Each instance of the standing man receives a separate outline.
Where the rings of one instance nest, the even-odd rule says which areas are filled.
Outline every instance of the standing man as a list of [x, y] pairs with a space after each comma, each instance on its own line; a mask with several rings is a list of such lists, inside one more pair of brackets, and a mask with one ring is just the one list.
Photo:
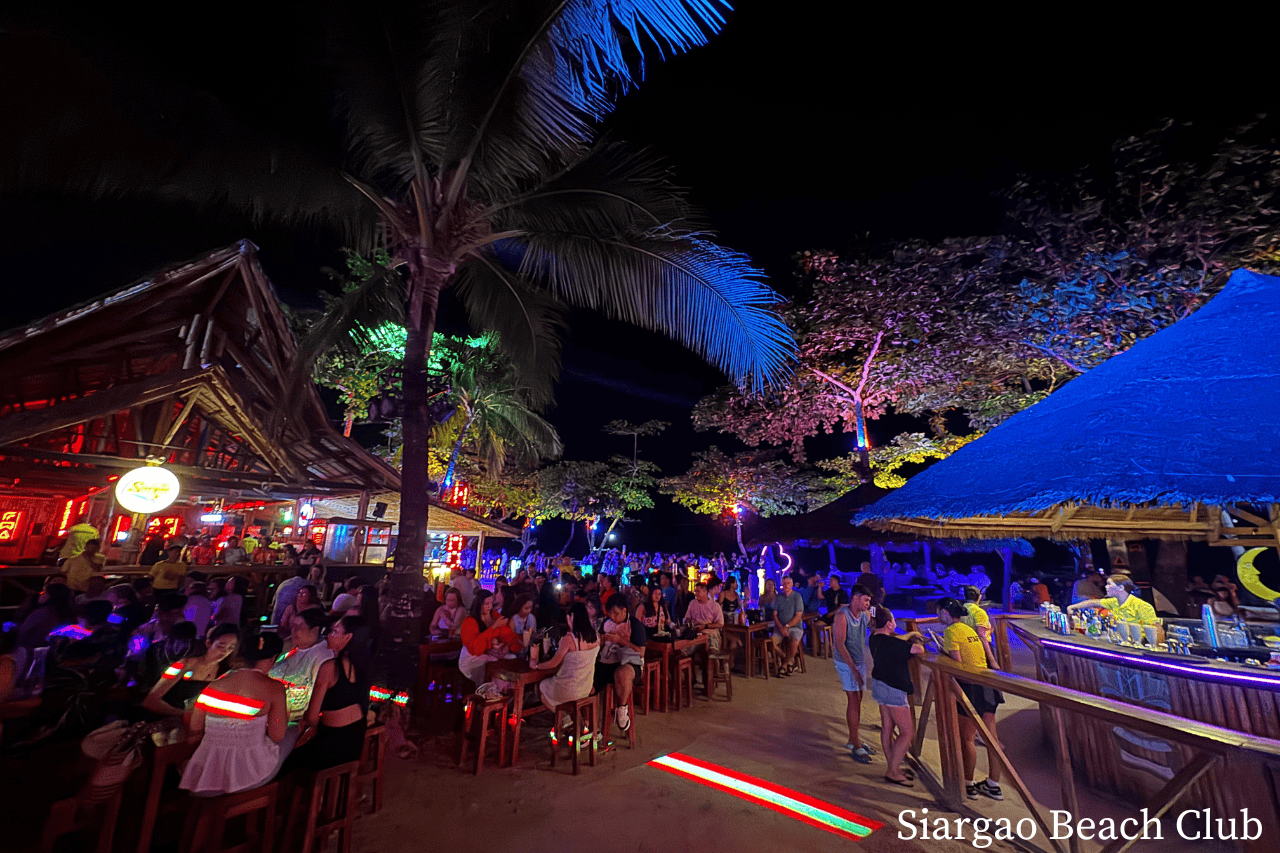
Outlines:
[[100, 539], [92, 538], [84, 542], [82, 552], [66, 560], [62, 567], [62, 571], [66, 576], [66, 584], [73, 591], [80, 593], [87, 593], [89, 580], [99, 565], [99, 558]]
[[828, 588], [822, 592], [826, 609], [826, 613], [822, 618], [827, 625], [833, 624], [836, 614], [840, 607], [850, 603], [849, 595], [845, 590], [841, 589], [839, 576], [833, 572], [829, 575]]
[[867, 687], [867, 677], [869, 669], [867, 664], [866, 641], [870, 628], [871, 593], [865, 586], [857, 585], [851, 588], [848, 603], [837, 610], [834, 621], [832, 645], [835, 651], [835, 667], [847, 697], [846, 718], [850, 738], [846, 745], [855, 761], [865, 764], [870, 763], [874, 750], [861, 742], [859, 732], [862, 695]]
[[779, 640], [784, 646], [783, 659], [779, 674], [790, 675], [795, 668], [795, 661], [798, 654], [803, 632], [801, 625], [804, 613], [803, 601], [799, 593], [795, 591], [793, 578], [789, 574], [782, 577], [782, 590], [774, 599], [774, 621]]
[[76, 524], [67, 530], [66, 539], [59, 553], [59, 561], [63, 562], [81, 554], [84, 550], [87, 542], [91, 539], [98, 539], [99, 531], [89, 523], [86, 517], [81, 517]]
[[479, 585], [475, 578], [475, 570], [474, 566], [468, 566], [463, 571], [463, 575], [453, 580], [453, 585], [459, 592], [462, 598], [462, 604], [469, 611], [477, 589]]
[[183, 546], [179, 544], [171, 544], [166, 550], [166, 559], [153, 565], [149, 573], [151, 580], [151, 588], [157, 591], [172, 591], [180, 589], [188, 570], [188, 565], [181, 560]]
[[249, 563], [249, 556], [247, 550], [241, 546], [239, 538], [234, 536], [228, 538], [226, 546], [223, 550], [222, 558], [221, 562], [227, 565], [243, 565]]

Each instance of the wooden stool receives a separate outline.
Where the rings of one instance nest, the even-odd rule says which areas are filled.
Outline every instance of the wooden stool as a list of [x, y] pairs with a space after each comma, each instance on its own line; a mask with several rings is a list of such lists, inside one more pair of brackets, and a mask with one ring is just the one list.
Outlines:
[[359, 795], [363, 798], [365, 785], [372, 785], [369, 814], [376, 814], [381, 811], [384, 786], [384, 773], [386, 757], [386, 728], [384, 724], [376, 724], [367, 728], [360, 764], [360, 769], [355, 781], [361, 790]]
[[92, 849], [97, 853], [109, 853], [113, 848], [113, 842], [123, 796], [123, 783], [109, 790], [101, 789], [101, 797], [84, 790], [76, 796], [53, 802], [44, 829], [41, 848], [44, 853], [53, 853], [57, 841], [64, 836], [84, 830], [95, 830], [97, 839]]
[[768, 681], [771, 663], [776, 666], [776, 658], [773, 652], [775, 648], [775, 639], [771, 636], [753, 638], [751, 652], [755, 657], [755, 662], [766, 680]]
[[807, 673], [807, 669], [805, 659], [806, 657], [803, 643], [798, 646], [797, 657], [801, 673]]
[[652, 660], [646, 660], [642, 667], [640, 680], [635, 684], [633, 689], [636, 697], [635, 704], [643, 708], [642, 713], [648, 715], [651, 705], [656, 709], [661, 703], [662, 696], [661, 689], [661, 662], [659, 658]]
[[[601, 730], [606, 735], [611, 733], [612, 720], [616, 705], [616, 699], [612, 684], [604, 688], [602, 695], [603, 701], [603, 716]], [[633, 750], [636, 746], [635, 693], [636, 687], [633, 683], [633, 691], [632, 700], [627, 706], [631, 724], [626, 733], [629, 747]]]
[[360, 762], [350, 762], [317, 772], [295, 789], [281, 847], [281, 851], [291, 851], [295, 821], [303, 817], [302, 806], [309, 787], [309, 803], [303, 827], [302, 853], [329, 850], [329, 836], [338, 833], [338, 853], [349, 853], [351, 845], [351, 833], [355, 816], [355, 790], [360, 768]]
[[[187, 813], [187, 824], [180, 849], [181, 853], [248, 853], [256, 849], [269, 853], [275, 850], [274, 831], [278, 786], [274, 781], [261, 787], [238, 793], [209, 798], [193, 797], [191, 801], [194, 806]], [[225, 846], [227, 820], [244, 815], [246, 840], [240, 844]], [[255, 815], [261, 815], [261, 830], [256, 828]]]
[[725, 653], [720, 654], [709, 655], [711, 677], [709, 698], [714, 698], [715, 685], [723, 683], [726, 689], [726, 697], [728, 701], [732, 701], [732, 673], [733, 655]]
[[[693, 701], [694, 687], [693, 660], [691, 656], [682, 656], [675, 662], [674, 681], [674, 709], [679, 710], [683, 707], [691, 706]], [[687, 685], [687, 702], [685, 690]]]
[[579, 773], [580, 754], [585, 739], [590, 752], [590, 765], [594, 767], [597, 762], [597, 736], [599, 732], [597, 716], [597, 697], [593, 695], [584, 698], [559, 704], [553, 709], [553, 725], [551, 741], [551, 766], [556, 766], [559, 751], [559, 738], [557, 734], [562, 714], [568, 715], [571, 720], [570, 732], [566, 738], [571, 749], [572, 769], [573, 776]]
[[814, 643], [814, 656], [819, 657], [834, 658], [835, 655], [832, 644], [833, 638], [833, 630], [831, 625], [822, 623], [816, 625], [813, 635]]
[[195, 751], [197, 744], [183, 741], [161, 747], [147, 746], [153, 752], [150, 763], [148, 781], [138, 838], [136, 853], [150, 853], [157, 822], [161, 816], [186, 810], [190, 805], [190, 795], [184, 790], [165, 791], [164, 786], [169, 769], [180, 767]]
[[[477, 750], [475, 774], [479, 775], [482, 771], [486, 752], [486, 746], [491, 720], [498, 732], [498, 762], [500, 766], [506, 751], [506, 736], [507, 732], [506, 717], [511, 704], [511, 697], [505, 694], [495, 699], [487, 699], [477, 694], [472, 694], [466, 698], [464, 725], [458, 736], [458, 753], [457, 764], [460, 769], [465, 762], [468, 742], [474, 737], [477, 742]], [[473, 732], [478, 726], [478, 732]]]

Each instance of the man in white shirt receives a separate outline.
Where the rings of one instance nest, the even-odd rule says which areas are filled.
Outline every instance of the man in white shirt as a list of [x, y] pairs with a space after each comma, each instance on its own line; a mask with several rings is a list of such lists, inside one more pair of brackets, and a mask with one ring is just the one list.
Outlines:
[[461, 596], [463, 605], [469, 612], [474, 598], [475, 592], [479, 585], [475, 578], [475, 571], [474, 567], [469, 567], [464, 570], [463, 575], [454, 581], [454, 586], [458, 589]]
[[295, 572], [295, 576], [284, 581], [276, 589], [273, 606], [271, 624], [278, 625], [287, 607], [294, 603], [299, 589], [308, 583], [309, 568], [300, 566]]
[[358, 590], [361, 584], [359, 577], [353, 576], [347, 579], [345, 583], [345, 590], [335, 597], [330, 613], [335, 617], [343, 616], [348, 610], [359, 606], [359, 597]]
[[221, 562], [228, 565], [234, 565], [249, 564], [248, 552], [240, 545], [240, 541], [238, 537], [232, 536], [228, 538], [226, 547], [223, 549]]

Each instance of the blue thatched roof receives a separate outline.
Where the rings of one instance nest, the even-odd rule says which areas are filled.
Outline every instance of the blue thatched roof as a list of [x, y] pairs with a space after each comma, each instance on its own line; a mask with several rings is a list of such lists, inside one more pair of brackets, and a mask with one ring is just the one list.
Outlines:
[[[1063, 504], [1099, 507], [1255, 504], [1280, 503], [1280, 278], [1243, 271], [1234, 272], [1224, 289], [1199, 311], [1133, 346], [923, 472], [858, 515], [857, 521], [880, 519], [952, 519], [1037, 513]], [[976, 529], [961, 535], [981, 535]]]

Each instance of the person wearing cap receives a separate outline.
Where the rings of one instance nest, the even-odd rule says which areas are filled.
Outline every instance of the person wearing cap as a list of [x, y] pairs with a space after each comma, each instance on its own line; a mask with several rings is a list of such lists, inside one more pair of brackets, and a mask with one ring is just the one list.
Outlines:
[[149, 573], [152, 583], [152, 589], [159, 591], [166, 591], [177, 590], [182, 584], [189, 567], [181, 558], [182, 548], [181, 544], [171, 544], [166, 550], [166, 559], [153, 565]]

